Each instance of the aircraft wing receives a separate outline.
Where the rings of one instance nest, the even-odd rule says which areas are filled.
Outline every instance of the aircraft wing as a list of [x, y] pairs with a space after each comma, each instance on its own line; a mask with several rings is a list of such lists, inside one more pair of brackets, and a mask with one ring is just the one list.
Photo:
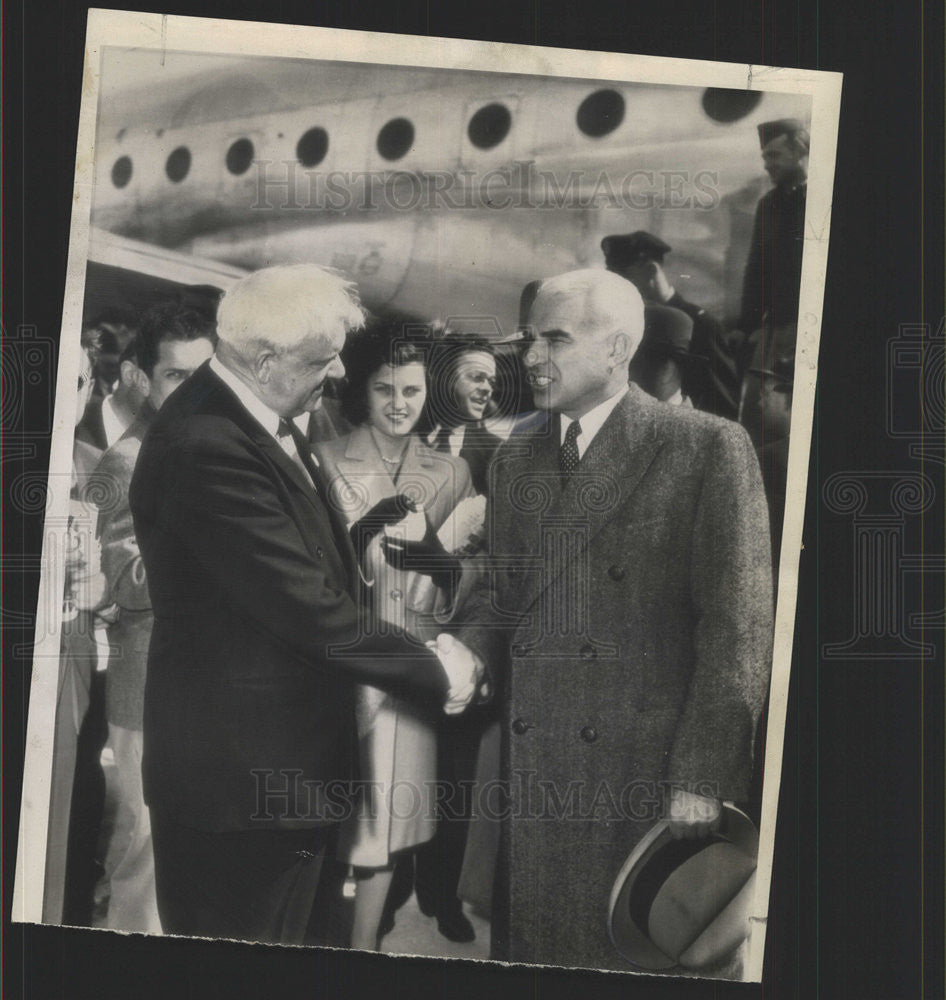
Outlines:
[[83, 312], [85, 321], [113, 307], [142, 311], [157, 302], [168, 299], [179, 300], [191, 291], [204, 298], [214, 299], [214, 290], [223, 291], [249, 272], [244, 269], [120, 236], [93, 227], [88, 254], [86, 288]]

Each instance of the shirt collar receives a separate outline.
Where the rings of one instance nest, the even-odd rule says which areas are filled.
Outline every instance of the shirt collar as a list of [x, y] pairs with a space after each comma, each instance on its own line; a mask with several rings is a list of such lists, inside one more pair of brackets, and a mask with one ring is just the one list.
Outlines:
[[[624, 386], [621, 390], [591, 410], [579, 419], [581, 431], [577, 438], [576, 443], [580, 457], [582, 457], [593, 439], [599, 431], [613, 410], [620, 402], [628, 392], [628, 387]], [[562, 413], [561, 418], [561, 442], [564, 442], [566, 432], [573, 420]]]
[[671, 405], [684, 405], [686, 397], [683, 395], [682, 388], [676, 391], [673, 395], [665, 400], [663, 401]]
[[112, 393], [103, 399], [101, 410], [103, 427], [107, 443], [109, 447], [121, 438], [128, 425], [122, 419], [116, 411]]
[[220, 362], [215, 354], [209, 362], [209, 367], [234, 393], [247, 410], [273, 437], [277, 437], [280, 418], [278, 414], [267, 406], [252, 392], [250, 388]]

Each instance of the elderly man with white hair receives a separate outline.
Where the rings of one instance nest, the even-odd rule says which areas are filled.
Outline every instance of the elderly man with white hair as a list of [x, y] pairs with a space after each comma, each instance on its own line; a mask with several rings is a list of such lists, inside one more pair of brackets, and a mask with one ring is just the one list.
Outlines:
[[530, 309], [524, 361], [537, 406], [548, 411], [548, 420], [534, 432], [512, 438], [498, 451], [491, 470], [489, 579], [479, 581], [461, 609], [461, 642], [491, 669], [503, 710], [502, 772], [510, 798], [501, 804], [494, 793], [480, 807], [502, 808], [503, 827], [494, 895], [493, 957], [511, 961], [625, 970], [633, 968], [610, 941], [607, 923], [611, 887], [630, 851], [657, 821], [667, 818], [676, 837], [704, 836], [719, 821], [721, 801], [748, 798], [756, 726], [766, 691], [772, 638], [770, 561], [766, 506], [756, 454], [742, 427], [712, 415], [661, 403], [628, 383], [628, 365], [643, 336], [644, 306], [635, 286], [611, 272], [584, 269], [544, 280]]
[[351, 537], [361, 542], [404, 513], [393, 503], [369, 513], [352, 536], [329, 503], [320, 473], [294, 419], [319, 407], [326, 380], [345, 373], [338, 355], [347, 334], [364, 320], [353, 284], [312, 265], [263, 269], [239, 281], [220, 302], [217, 354], [167, 399], [144, 440], [130, 490], [131, 509], [147, 575], [155, 618], [145, 691], [143, 779], [152, 821], [158, 903], [163, 929], [169, 933], [298, 943], [304, 940], [326, 847], [348, 807], [357, 747], [353, 692], [355, 683], [368, 683], [440, 709], [448, 697], [464, 700], [473, 688], [472, 660], [453, 657], [448, 672], [425, 646], [396, 633], [365, 635], [359, 630], [359, 569]]

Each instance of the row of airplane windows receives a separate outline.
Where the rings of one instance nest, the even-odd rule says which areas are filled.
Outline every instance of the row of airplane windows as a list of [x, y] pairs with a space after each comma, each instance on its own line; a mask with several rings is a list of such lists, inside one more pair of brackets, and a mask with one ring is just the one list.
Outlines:
[[[624, 120], [626, 109], [624, 97], [614, 89], [600, 89], [585, 97], [576, 113], [576, 123], [580, 131], [591, 139], [602, 138], [617, 129]], [[471, 116], [467, 129], [469, 140], [477, 148], [487, 150], [497, 146], [507, 137], [512, 125], [512, 114], [503, 103], [491, 103], [482, 107]], [[703, 93], [703, 109], [716, 122], [731, 122], [743, 117], [757, 104], [762, 94], [710, 89]], [[378, 131], [376, 146], [379, 155], [390, 163], [404, 157], [414, 143], [415, 129], [409, 118], [399, 117], [390, 120]], [[328, 153], [329, 137], [325, 128], [317, 126], [306, 131], [297, 142], [296, 155], [302, 167], [311, 168], [320, 164]], [[251, 140], [244, 137], [236, 140], [230, 145], [225, 158], [226, 169], [235, 177], [244, 174], [254, 161], [255, 149]], [[191, 152], [186, 146], [179, 146], [170, 153], [165, 164], [166, 177], [175, 184], [187, 178], [191, 165]], [[116, 188], [124, 188], [131, 180], [134, 165], [130, 156], [122, 155], [112, 164], [111, 181]]]

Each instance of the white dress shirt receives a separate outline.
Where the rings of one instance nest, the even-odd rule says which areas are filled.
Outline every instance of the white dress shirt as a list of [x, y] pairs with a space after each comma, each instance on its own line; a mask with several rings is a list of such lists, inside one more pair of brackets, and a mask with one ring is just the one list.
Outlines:
[[113, 401], [113, 394], [109, 394], [102, 401], [101, 411], [102, 423], [108, 448], [121, 438], [128, 426], [118, 414]]
[[[299, 456], [292, 435], [279, 437], [278, 433], [281, 417], [258, 398], [244, 382], [228, 369], [214, 355], [209, 362], [210, 369], [232, 390], [249, 413], [270, 433], [287, 455], [291, 458], [308, 474]], [[309, 413], [304, 413], [292, 419], [305, 437], [306, 435]], [[314, 452], [311, 456], [313, 464], [319, 466]]]
[[[599, 431], [613, 410], [629, 391], [626, 385], [615, 394], [591, 410], [579, 419], [581, 430], [576, 439], [579, 459], [583, 457], [591, 442]], [[573, 420], [562, 413], [561, 418], [561, 438], [560, 443], [564, 444], [566, 432]]]

